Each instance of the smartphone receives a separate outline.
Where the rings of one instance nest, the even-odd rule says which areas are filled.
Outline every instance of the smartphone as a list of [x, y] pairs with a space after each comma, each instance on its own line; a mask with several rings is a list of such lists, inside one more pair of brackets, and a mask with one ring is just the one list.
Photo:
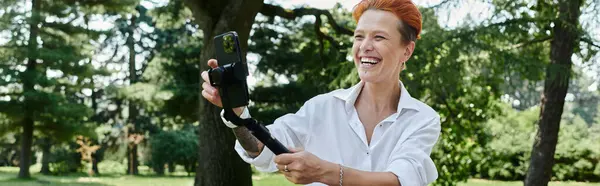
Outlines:
[[219, 66], [218, 68], [209, 70], [209, 77], [211, 85], [218, 87], [222, 102], [224, 108], [234, 108], [249, 105], [249, 98], [248, 87], [246, 78], [249, 74], [247, 64], [239, 43], [239, 37], [235, 31], [231, 31], [214, 37], [214, 45], [216, 56]]

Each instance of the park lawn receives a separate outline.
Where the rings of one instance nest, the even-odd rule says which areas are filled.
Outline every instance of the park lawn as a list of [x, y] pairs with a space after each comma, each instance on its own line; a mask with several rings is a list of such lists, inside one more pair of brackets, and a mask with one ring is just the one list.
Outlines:
[[[0, 186], [40, 186], [44, 185], [67, 186], [146, 186], [181, 185], [193, 185], [193, 176], [185, 176], [185, 173], [180, 173], [163, 176], [156, 176], [149, 173], [149, 170], [141, 168], [142, 175], [138, 176], [132, 176], [117, 174], [108, 174], [97, 177], [88, 177], [83, 174], [76, 174], [64, 176], [46, 176], [35, 173], [38, 170], [31, 170], [34, 178], [29, 180], [20, 180], [15, 178], [18, 172], [18, 168], [14, 167], [0, 167]], [[288, 186], [295, 185], [290, 183], [280, 174], [270, 174], [258, 173], [252, 177], [255, 186]], [[476, 179], [472, 179], [467, 183], [462, 183], [457, 185], [462, 186], [521, 186], [523, 182], [511, 182], [493, 181]], [[600, 186], [600, 183], [556, 182], [551, 182], [550, 186]]]

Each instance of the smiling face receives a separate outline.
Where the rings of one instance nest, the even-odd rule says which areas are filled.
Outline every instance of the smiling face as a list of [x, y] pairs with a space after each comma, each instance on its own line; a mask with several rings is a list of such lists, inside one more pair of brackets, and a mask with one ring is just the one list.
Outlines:
[[373, 83], [398, 81], [402, 65], [410, 56], [414, 47], [414, 42], [408, 42], [408, 44], [403, 44], [400, 32], [398, 30], [398, 24], [400, 20], [392, 12], [371, 9], [364, 12], [358, 21], [354, 36], [353, 50], [354, 60], [356, 66], [361, 80], [367, 82]]

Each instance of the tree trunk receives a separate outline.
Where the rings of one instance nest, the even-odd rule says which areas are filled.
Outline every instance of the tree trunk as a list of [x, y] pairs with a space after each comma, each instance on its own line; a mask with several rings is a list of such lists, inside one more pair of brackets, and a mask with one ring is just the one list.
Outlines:
[[40, 172], [41, 173], [45, 175], [49, 175], [51, 173], [49, 167], [49, 165], [51, 153], [50, 148], [51, 150], [51, 142], [49, 138], [47, 137], [42, 140], [42, 153], [43, 151], [42, 160], [42, 166]]
[[170, 173], [174, 173], [176, 169], [176, 164], [172, 161], [168, 163], [168, 172]]
[[30, 23], [30, 31], [28, 45], [28, 61], [26, 65], [26, 68], [23, 79], [24, 105], [24, 117], [22, 121], [23, 131], [22, 133], [20, 163], [19, 161], [20, 168], [18, 176], [20, 178], [30, 178], [29, 168], [30, 166], [32, 153], [31, 148], [33, 139], [34, 121], [33, 111], [34, 107], [30, 93], [34, 92], [34, 85], [37, 78], [36, 65], [38, 52], [37, 47], [38, 43], [37, 40], [39, 29], [38, 24], [40, 20], [40, 16], [41, 2], [37, 0], [32, 0], [32, 11]]
[[[91, 155], [92, 161], [92, 170], [94, 175], [100, 175], [98, 167], [99, 159], [99, 152], [103, 147], [104, 149], [104, 144], [99, 141], [97, 141], [100, 146], [100, 149], [95, 152]], [[92, 93], [91, 96], [92, 106], [92, 110], [94, 114], [94, 116], [97, 116], [98, 105], [97, 100], [98, 93], [95, 89], [95, 82], [93, 76], [91, 78]], [[100, 123], [100, 121], [96, 118], [98, 117], [93, 117], [97, 119], [93, 120], [98, 123]], [[91, 57], [90, 59], [90, 65], [91, 63]]]
[[[129, 49], [129, 74], [130, 86], [137, 82], [136, 64], [135, 58], [136, 54], [135, 49], [134, 34], [134, 30], [136, 27], [136, 16], [132, 16], [128, 30], [127, 45]], [[137, 144], [135, 140], [132, 143], [130, 140], [128, 147], [128, 174], [133, 175], [138, 175], [138, 165], [139, 165], [137, 153]], [[128, 135], [137, 135], [139, 128], [137, 120], [138, 111], [135, 105], [132, 101], [129, 101], [129, 105], [128, 109], [129, 115], [129, 123], [133, 125], [128, 131]]]
[[96, 174], [96, 176], [100, 175], [98, 167], [98, 163], [99, 163], [97, 158], [93, 157], [92, 158], [92, 170], [95, 176]]
[[137, 152], [137, 145], [134, 145], [132, 144], [128, 146], [128, 166], [127, 173], [131, 175], [137, 175], [139, 174], [138, 169], [139, 161], [138, 163]]
[[546, 78], [542, 100], [539, 124], [535, 139], [531, 156], [531, 161], [525, 181], [526, 186], [542, 185], [546, 186], [550, 180], [552, 175], [552, 169], [554, 162], [554, 156], [557, 143], [561, 117], [563, 110], [564, 102], [568, 87], [571, 71], [572, 62], [571, 57], [579, 36], [577, 27], [580, 14], [580, 8], [583, 0], [559, 0], [558, 4], [559, 14], [558, 20], [554, 22], [555, 26], [553, 29], [553, 39], [551, 45], [550, 63], [546, 71]]
[[[198, 160], [199, 164], [196, 170], [196, 175], [194, 185], [199, 186], [215, 186], [228, 185], [245, 186], [252, 185], [250, 166], [241, 160], [233, 148], [235, 138], [231, 130], [223, 125], [219, 115], [220, 109], [203, 99], [199, 99], [199, 126], [198, 131], [199, 141]], [[210, 0], [196, 1], [189, 0], [185, 2], [192, 10], [196, 21], [200, 26], [203, 31], [203, 46], [200, 57], [201, 61], [200, 66], [202, 70], [208, 70], [207, 61], [215, 56], [215, 52], [213, 46], [213, 36], [232, 30], [237, 32], [240, 38], [240, 44], [245, 55], [245, 51], [247, 50], [249, 34], [256, 15], [259, 11], [263, 4], [263, 0], [241, 0], [219, 1], [208, 1]], [[202, 78], [199, 83], [203, 83]]]

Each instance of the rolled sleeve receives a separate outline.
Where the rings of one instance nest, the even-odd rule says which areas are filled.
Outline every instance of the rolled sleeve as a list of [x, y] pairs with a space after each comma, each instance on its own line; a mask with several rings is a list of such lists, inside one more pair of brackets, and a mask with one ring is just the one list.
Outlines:
[[277, 171], [277, 169], [273, 161], [274, 157], [274, 153], [270, 150], [268, 148], [264, 148], [262, 152], [256, 157], [254, 157], [254, 158], [247, 154], [247, 153], [238, 141], [236, 139], [235, 149], [242, 159], [244, 161], [255, 166], [258, 171], [265, 172], [273, 172]]
[[423, 127], [416, 131], [406, 140], [395, 147], [390, 159], [390, 162], [387, 171], [394, 173], [397, 177], [402, 186], [421, 186], [429, 184], [436, 180], [438, 176], [438, 173], [434, 163], [430, 157], [430, 154], [433, 146], [439, 138], [440, 130], [441, 130], [439, 116], [427, 121]]

